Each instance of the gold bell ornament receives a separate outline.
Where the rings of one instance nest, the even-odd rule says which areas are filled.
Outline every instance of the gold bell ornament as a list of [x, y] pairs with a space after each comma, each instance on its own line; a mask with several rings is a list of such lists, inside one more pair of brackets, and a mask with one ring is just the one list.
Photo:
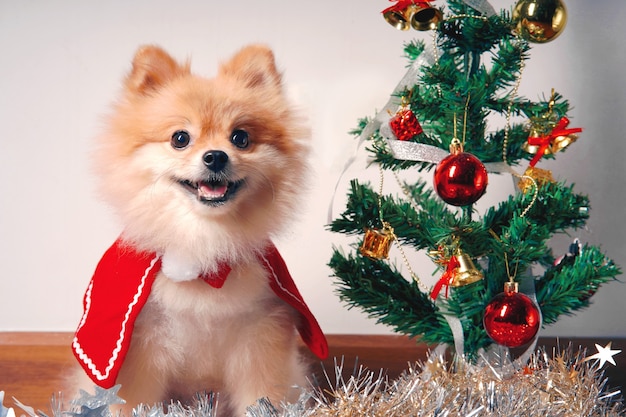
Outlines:
[[577, 133], [581, 132], [582, 128], [567, 128], [570, 120], [566, 117], [562, 117], [557, 121], [551, 109], [550, 112], [542, 117], [533, 118], [530, 134], [526, 142], [522, 145], [522, 149], [530, 153], [535, 155], [530, 162], [528, 167], [518, 183], [518, 186], [523, 193], [533, 190], [535, 186], [540, 187], [548, 183], [554, 182], [551, 171], [538, 168], [535, 166], [543, 156], [549, 154], [553, 154], [562, 150], [578, 139]]
[[424, 31], [436, 29], [437, 25], [443, 18], [442, 12], [438, 9], [431, 6], [428, 1], [410, 0], [398, 0], [396, 4], [382, 11], [383, 16], [386, 21], [398, 30], [408, 30], [412, 28], [419, 31]]
[[519, 0], [514, 8], [512, 17], [516, 25], [516, 29], [519, 35], [524, 39], [530, 42], [539, 43], [546, 43], [558, 37], [563, 31], [567, 21], [567, 11], [564, 4], [561, 0]]
[[553, 154], [564, 149], [578, 139], [577, 133], [582, 132], [582, 128], [567, 128], [570, 121], [567, 117], [561, 117], [557, 122], [552, 124], [550, 131], [539, 129], [535, 124], [531, 130], [527, 142], [522, 145], [522, 149], [536, 156], [530, 161], [530, 166], [534, 167], [541, 157], [548, 154]]
[[471, 284], [479, 281], [483, 279], [483, 275], [475, 266], [472, 260], [469, 256], [458, 249], [455, 256], [458, 262], [458, 266], [455, 271], [452, 281], [450, 284], [451, 287], [459, 287]]
[[446, 270], [442, 276], [434, 286], [430, 295], [433, 300], [437, 299], [438, 296], [444, 286], [446, 287], [446, 296], [449, 287], [457, 288], [477, 282], [483, 279], [483, 275], [475, 266], [469, 256], [461, 251], [458, 247], [454, 255], [450, 257], [447, 263]]
[[391, 245], [395, 239], [395, 235], [390, 224], [385, 222], [382, 230], [374, 229], [370, 228], [366, 229], [364, 239], [359, 250], [362, 255], [375, 260], [382, 260], [388, 258]]

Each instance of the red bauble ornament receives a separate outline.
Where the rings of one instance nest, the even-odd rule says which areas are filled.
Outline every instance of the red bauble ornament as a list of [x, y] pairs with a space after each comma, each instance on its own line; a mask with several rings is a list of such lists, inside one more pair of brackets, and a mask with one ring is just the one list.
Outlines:
[[389, 124], [397, 139], [403, 141], [407, 141], [411, 139], [415, 136], [423, 132], [422, 128], [414, 113], [408, 107], [401, 107], [395, 115], [390, 119]]
[[485, 193], [488, 181], [487, 170], [480, 160], [470, 153], [462, 152], [453, 152], [439, 163], [436, 168], [434, 174], [434, 186], [437, 193], [446, 203], [456, 206], [464, 206], [469, 205], [475, 202]]
[[505, 287], [505, 291], [495, 296], [486, 307], [483, 319], [483, 325], [489, 337], [498, 344], [508, 347], [517, 347], [525, 345], [533, 339], [537, 333], [541, 324], [541, 315], [538, 306], [526, 295], [518, 292], [516, 283], [508, 283]]

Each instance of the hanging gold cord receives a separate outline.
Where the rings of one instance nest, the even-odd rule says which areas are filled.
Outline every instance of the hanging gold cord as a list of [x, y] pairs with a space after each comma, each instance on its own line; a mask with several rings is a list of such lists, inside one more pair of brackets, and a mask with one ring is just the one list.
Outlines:
[[502, 158], [504, 162], [508, 164], [507, 156], [508, 148], [508, 142], [510, 133], [511, 117], [512, 107], [515, 97], [517, 96], [520, 85], [521, 84], [522, 74], [525, 67], [525, 63], [522, 58], [518, 77], [514, 87], [511, 94], [511, 98], [509, 101], [506, 114], [506, 120], [504, 132], [504, 136], [502, 154]]
[[392, 236], [394, 243], [397, 248], [408, 271], [411, 277], [417, 284], [421, 291], [428, 293], [431, 290], [424, 286], [420, 279], [411, 266], [407, 256], [391, 224], [385, 221], [383, 217], [382, 202], [382, 197], [384, 181], [384, 173], [382, 167], [379, 166], [379, 173], [380, 173], [378, 198], [379, 218], [384, 230]]

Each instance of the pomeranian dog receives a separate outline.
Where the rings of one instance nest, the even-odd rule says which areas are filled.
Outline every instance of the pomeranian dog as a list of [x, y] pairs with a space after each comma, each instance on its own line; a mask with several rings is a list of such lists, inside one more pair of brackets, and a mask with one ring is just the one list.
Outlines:
[[89, 379], [80, 383], [84, 389], [95, 384], [105, 388], [121, 385], [119, 396], [127, 401], [127, 410], [141, 403], [150, 405], [173, 400], [189, 402], [197, 392], [211, 391], [219, 394], [218, 416], [243, 416], [247, 407], [264, 397], [276, 403], [299, 394], [293, 386], [305, 386], [308, 368], [300, 353], [298, 333], [317, 357], [325, 358], [328, 350], [324, 334], [303, 300], [272, 241], [295, 214], [307, 173], [308, 132], [288, 101], [271, 50], [258, 44], [244, 48], [221, 66], [214, 79], [193, 75], [189, 63], [179, 63], [158, 46], [144, 46], [137, 51], [120, 96], [107, 120], [95, 157], [101, 191], [120, 216], [124, 230], [99, 263], [84, 298], [84, 313], [71, 347]]

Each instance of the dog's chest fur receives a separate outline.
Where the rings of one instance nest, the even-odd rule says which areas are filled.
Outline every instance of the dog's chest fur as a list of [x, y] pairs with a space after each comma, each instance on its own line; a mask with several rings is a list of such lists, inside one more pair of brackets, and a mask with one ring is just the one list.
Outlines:
[[197, 377], [202, 378], [208, 374], [219, 375], [228, 358], [241, 343], [250, 343], [256, 334], [274, 331], [281, 327], [281, 333], [294, 334], [294, 312], [276, 296], [269, 286], [265, 270], [258, 262], [254, 261], [244, 265], [234, 265], [222, 288], [215, 288], [200, 279], [184, 282], [173, 282], [161, 274], [156, 279], [149, 300], [138, 318], [133, 335], [133, 343], [150, 345], [145, 347], [151, 351], [155, 361], [163, 361], [161, 365], [177, 373], [176, 368], [188, 377], [197, 372]]

